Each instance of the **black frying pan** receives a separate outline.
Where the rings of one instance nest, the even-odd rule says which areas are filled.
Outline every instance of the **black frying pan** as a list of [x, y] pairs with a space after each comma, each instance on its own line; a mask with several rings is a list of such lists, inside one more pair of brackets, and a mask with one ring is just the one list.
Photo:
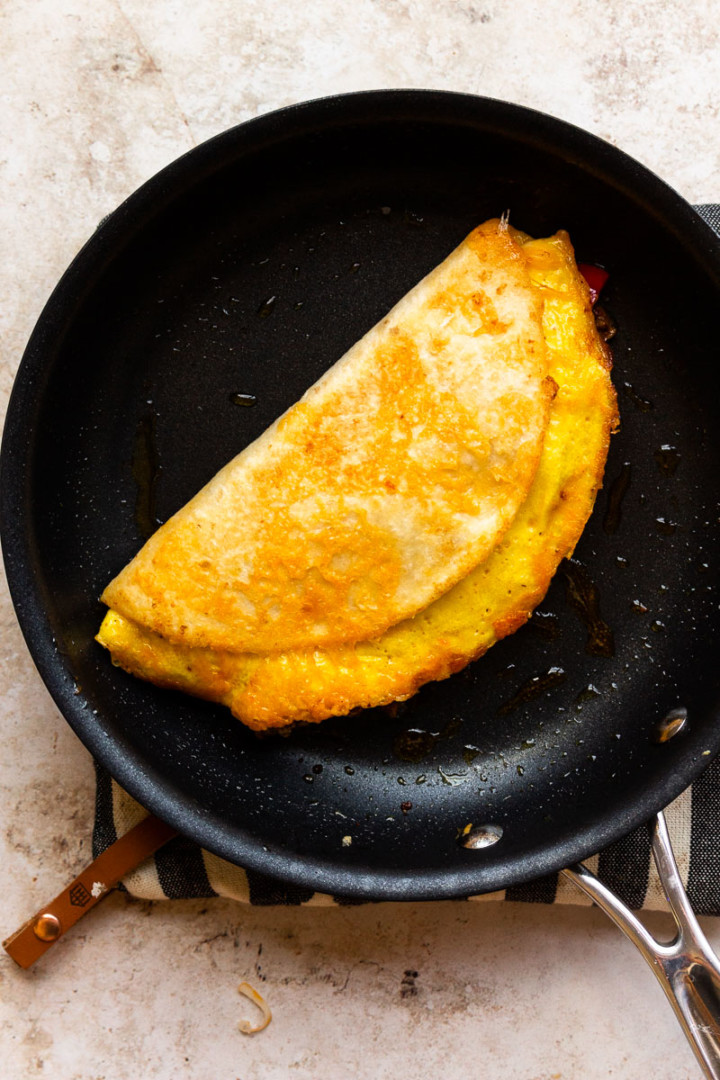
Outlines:
[[[560, 121], [501, 102], [438, 92], [400, 91], [350, 95], [293, 107], [237, 127], [189, 153], [151, 180], [104, 222], [64, 275], [38, 322], [20, 368], [8, 414], [2, 453], [3, 546], [12, 596], [32, 655], [57, 704], [88, 748], [139, 801], [216, 854], [313, 889], [355, 897], [414, 899], [461, 896], [521, 883], [585, 857], [642, 823], [692, 781], [720, 747], [717, 548], [720, 495], [720, 436], [717, 429], [720, 248], [690, 207], [648, 171], [607, 144]], [[116, 669], [93, 639], [103, 613], [96, 597], [153, 528], [189, 498], [222, 464], [253, 439], [474, 226], [508, 208], [515, 225], [537, 236], [567, 227], [581, 260], [605, 265], [611, 274], [603, 302], [619, 328], [613, 344], [623, 428], [612, 443], [604, 490], [571, 564], [558, 573], [536, 619], [465, 671], [426, 689], [396, 710], [376, 710], [260, 741], [223, 709], [145, 684]], [[502, 841], [478, 852], [457, 845], [457, 832], [469, 822], [502, 826]], [[689, 711], [687, 730], [664, 745], [653, 740], [658, 720], [679, 705]]]

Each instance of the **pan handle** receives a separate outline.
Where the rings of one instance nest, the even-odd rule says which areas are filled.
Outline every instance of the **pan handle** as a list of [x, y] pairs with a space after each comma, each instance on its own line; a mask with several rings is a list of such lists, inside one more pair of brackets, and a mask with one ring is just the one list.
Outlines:
[[562, 872], [601, 908], [637, 947], [652, 969], [666, 994], [708, 1080], [720, 1080], [720, 962], [713, 952], [696, 919], [683, 886], [672, 849], [664, 816], [660, 812], [650, 825], [653, 856], [677, 929], [674, 939], [668, 943], [659, 942], [647, 929], [630, 909], [582, 863], [568, 868]]

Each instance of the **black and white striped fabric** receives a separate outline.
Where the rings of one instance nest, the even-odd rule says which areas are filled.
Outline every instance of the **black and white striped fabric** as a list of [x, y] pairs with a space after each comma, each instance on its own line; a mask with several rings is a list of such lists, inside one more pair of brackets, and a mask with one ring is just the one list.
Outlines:
[[[123, 886], [134, 897], [157, 900], [164, 899], [226, 897], [255, 905], [327, 905], [351, 903], [345, 899], [315, 892], [232, 865], [186, 839], [178, 836], [124, 879]], [[680, 872], [696, 914], [720, 916], [720, 757], [710, 764], [702, 776], [664, 811]], [[666, 908], [663, 892], [652, 860], [647, 829], [640, 828], [585, 862], [632, 909]], [[147, 812], [114, 782], [106, 771], [98, 767], [93, 851], [96, 856], [139, 821]], [[521, 901], [535, 903], [568, 903], [590, 905], [590, 901], [562, 876], [553, 876], [469, 899], [479, 901]], [[720, 235], [720, 204], [703, 204], [695, 209]]]

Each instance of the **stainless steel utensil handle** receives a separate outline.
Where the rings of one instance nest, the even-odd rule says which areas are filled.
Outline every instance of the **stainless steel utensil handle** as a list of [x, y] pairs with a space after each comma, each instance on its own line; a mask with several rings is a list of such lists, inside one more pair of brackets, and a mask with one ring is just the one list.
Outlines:
[[566, 869], [562, 872], [601, 908], [638, 948], [660, 982], [707, 1078], [720, 1080], [720, 962], [713, 952], [696, 919], [681, 881], [663, 814], [659, 813], [651, 826], [652, 853], [677, 929], [676, 937], [669, 943], [658, 942], [630, 909], [582, 863]]

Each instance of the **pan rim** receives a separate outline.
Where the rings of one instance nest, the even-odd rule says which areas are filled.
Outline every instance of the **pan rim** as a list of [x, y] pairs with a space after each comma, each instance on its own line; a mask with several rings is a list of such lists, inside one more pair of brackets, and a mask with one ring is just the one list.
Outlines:
[[477, 888], [484, 874], [469, 854], [467, 875], [455, 869], [416, 872], [353, 868], [266, 848], [244, 830], [223, 824], [221, 818], [198, 812], [197, 805], [148, 765], [130, 745], [111, 741], [77, 701], [73, 681], [57, 657], [41, 588], [33, 574], [28, 549], [32, 544], [25, 465], [32, 436], [23, 423], [26, 407], [42, 375], [45, 349], [64, 328], [82, 301], [84, 286], [133, 228], [138, 229], [159, 195], [172, 186], [176, 195], [223, 161], [223, 155], [301, 124], [312, 125], [313, 119], [346, 124], [348, 108], [356, 117], [375, 107], [380, 116], [392, 101], [404, 109], [434, 108], [438, 115], [451, 103], [456, 110], [476, 110], [497, 127], [511, 118], [533, 128], [539, 141], [573, 137], [577, 157], [591, 159], [597, 169], [620, 174], [628, 190], [641, 183], [660, 216], [669, 210], [677, 232], [695, 237], [698, 258], [720, 287], [720, 241], [686, 201], [650, 170], [600, 138], [557, 118], [509, 102], [444, 90], [373, 90], [313, 99], [260, 116], [222, 132], [179, 157], [150, 179], [124, 201], [85, 243], [60, 279], [42, 311], [23, 356], [9, 402], [0, 457], [0, 514], [2, 518], [2, 546], [11, 598], [31, 656], [60, 711], [87, 748], [140, 803], [209, 850], [234, 863], [320, 891], [356, 898], [382, 900], [450, 899], [495, 890], [551, 873], [598, 851], [631, 830], [682, 792], [720, 749], [720, 730], [712, 737], [688, 734], [683, 764], [654, 785], [651, 800], [640, 799], [632, 806], [617, 806], [612, 829], [604, 822], [585, 827], [563, 843], [552, 843], [552, 856], [541, 855], [488, 882]]

